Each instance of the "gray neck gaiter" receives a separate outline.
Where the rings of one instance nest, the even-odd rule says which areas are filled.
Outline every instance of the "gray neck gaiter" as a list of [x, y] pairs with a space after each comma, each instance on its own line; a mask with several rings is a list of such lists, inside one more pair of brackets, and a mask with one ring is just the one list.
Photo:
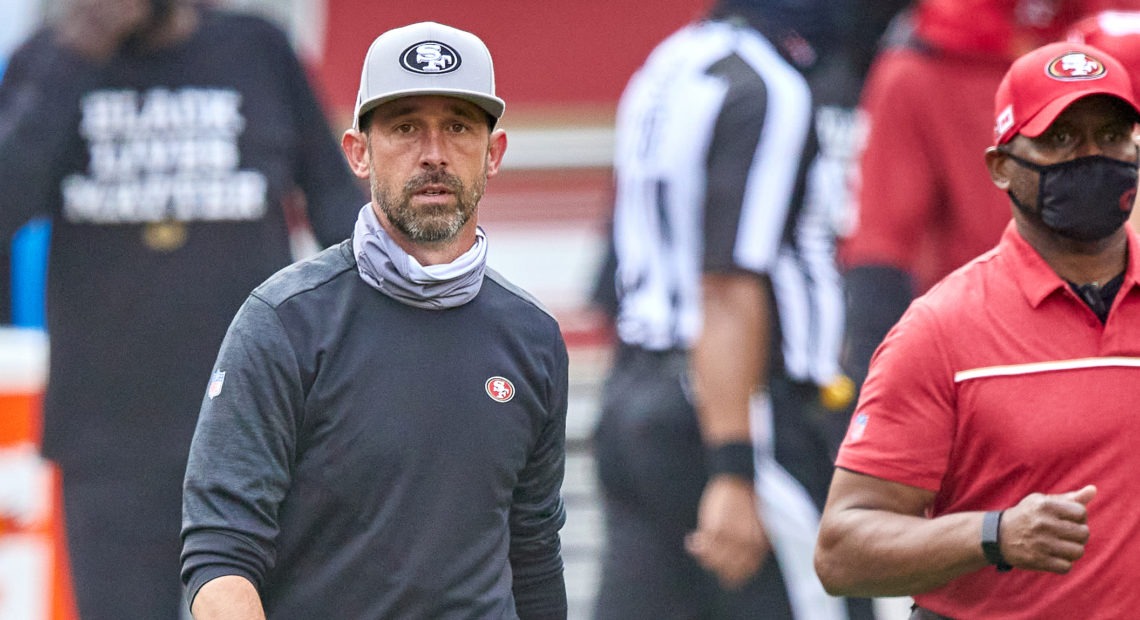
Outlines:
[[446, 309], [460, 306], [473, 299], [480, 289], [485, 271], [487, 246], [484, 231], [477, 227], [475, 245], [451, 263], [422, 267], [415, 258], [407, 254], [382, 228], [370, 204], [366, 204], [360, 211], [355, 227], [352, 242], [360, 276], [368, 284], [382, 293], [404, 304], [424, 309]]

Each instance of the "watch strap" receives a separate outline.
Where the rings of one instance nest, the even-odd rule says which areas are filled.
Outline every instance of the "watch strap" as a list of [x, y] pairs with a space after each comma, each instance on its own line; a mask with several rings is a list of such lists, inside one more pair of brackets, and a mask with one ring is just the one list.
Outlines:
[[1001, 519], [1004, 511], [989, 511], [984, 515], [982, 527], [982, 540], [981, 544], [983, 553], [987, 561], [996, 567], [999, 572], [1006, 572], [1012, 569], [1011, 565], [1006, 562], [1001, 552], [999, 539]]
[[710, 477], [715, 475], [726, 474], [734, 475], [749, 481], [755, 481], [755, 454], [753, 444], [746, 442], [729, 442], [712, 447], [707, 448], [705, 457], [707, 472]]

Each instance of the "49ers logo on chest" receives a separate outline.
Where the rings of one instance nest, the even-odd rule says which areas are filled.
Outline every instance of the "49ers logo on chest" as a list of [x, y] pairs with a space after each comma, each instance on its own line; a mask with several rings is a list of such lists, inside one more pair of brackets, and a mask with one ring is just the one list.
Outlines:
[[500, 376], [493, 376], [486, 381], [485, 386], [485, 390], [489, 397], [498, 402], [505, 403], [511, 400], [515, 394], [515, 389], [510, 380]]

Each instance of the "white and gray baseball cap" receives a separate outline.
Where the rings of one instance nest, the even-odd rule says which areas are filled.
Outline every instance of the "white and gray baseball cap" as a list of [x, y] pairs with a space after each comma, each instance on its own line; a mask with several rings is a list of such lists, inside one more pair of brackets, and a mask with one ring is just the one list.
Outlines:
[[376, 38], [370, 46], [365, 58], [355, 110], [354, 128], [360, 130], [360, 116], [384, 103], [397, 98], [420, 95], [440, 95], [456, 97], [474, 103], [496, 119], [502, 117], [506, 103], [495, 95], [494, 69], [489, 51], [483, 42], [475, 35], [452, 27], [433, 22], [422, 22], [387, 31]]

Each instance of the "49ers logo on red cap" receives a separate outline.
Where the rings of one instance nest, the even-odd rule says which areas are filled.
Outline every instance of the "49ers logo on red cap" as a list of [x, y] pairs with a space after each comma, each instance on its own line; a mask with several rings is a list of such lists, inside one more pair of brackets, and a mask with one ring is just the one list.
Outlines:
[[1103, 77], [1106, 73], [1106, 68], [1100, 60], [1081, 52], [1069, 52], [1052, 60], [1046, 67], [1046, 73], [1052, 78], [1063, 81], [1089, 80]]

